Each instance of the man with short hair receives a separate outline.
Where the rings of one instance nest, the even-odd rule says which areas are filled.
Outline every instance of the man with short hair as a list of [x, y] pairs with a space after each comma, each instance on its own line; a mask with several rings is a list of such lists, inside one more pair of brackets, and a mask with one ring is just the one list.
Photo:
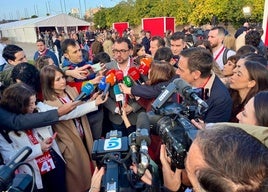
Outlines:
[[[104, 106], [108, 109], [109, 113], [109, 119], [112, 123], [113, 129], [120, 131], [122, 131], [123, 135], [123, 136], [127, 136], [132, 132], [136, 130], [136, 127], [135, 127], [137, 119], [138, 113], [145, 110], [139, 105], [135, 99], [135, 98], [128, 97], [127, 101], [125, 103], [122, 107], [124, 111], [125, 111], [130, 122], [132, 126], [130, 128], [126, 129], [126, 127], [124, 123], [119, 110], [116, 109], [118, 109], [114, 91], [113, 92], [111, 88], [110, 91], [109, 96], [107, 102], [104, 103]], [[109, 70], [122, 70], [124, 76], [128, 76], [128, 71], [131, 67], [135, 67], [135, 65], [133, 61], [130, 57], [131, 57], [133, 50], [133, 46], [131, 42], [128, 38], [118, 38], [120, 39], [116, 39], [113, 46], [114, 60], [109, 63], [106, 64], [106, 68]]]
[[59, 66], [59, 62], [57, 57], [54, 52], [50, 51], [46, 46], [45, 41], [42, 39], [38, 39], [36, 43], [37, 47], [37, 50], [34, 55], [34, 61], [35, 61], [41, 56], [49, 56], [53, 61], [56, 66]]
[[222, 70], [227, 61], [227, 60], [230, 56], [235, 55], [235, 51], [228, 49], [223, 45], [223, 41], [225, 37], [225, 33], [226, 31], [223, 27], [219, 26], [215, 27], [213, 27], [209, 32], [208, 37], [208, 41], [209, 41], [212, 48], [213, 56], [215, 60], [219, 66], [221, 70]]
[[[82, 52], [80, 47], [77, 41], [73, 39], [66, 39], [62, 42], [61, 46], [64, 57], [65, 58], [62, 65], [63, 65], [63, 69], [66, 75], [72, 77], [68, 85], [73, 86], [71, 87], [76, 87], [77, 91], [80, 93], [82, 87], [82, 83], [86, 81], [91, 84], [95, 85], [99, 83], [102, 77], [101, 75], [96, 75], [95, 73], [89, 74], [88, 75], [89, 70], [86, 68], [90, 68], [90, 64], [86, 62], [83, 58]], [[103, 111], [101, 107], [100, 106], [97, 112], [87, 114], [88, 120], [91, 128], [92, 134], [94, 139], [100, 139], [102, 130]], [[73, 80], [72, 78], [74, 78], [74, 82]], [[98, 119], [97, 123], [96, 119]]]
[[151, 53], [151, 55], [154, 59], [154, 56], [157, 50], [162, 47], [165, 47], [165, 42], [163, 38], [159, 36], [155, 36], [151, 38], [150, 45], [150, 49], [149, 49]]
[[81, 48], [77, 41], [73, 39], [66, 39], [62, 42], [61, 46], [64, 59], [62, 64], [62, 68], [65, 74], [65, 75], [76, 79], [74, 80], [78, 82], [84, 81], [90, 79], [92, 84], [98, 84], [101, 78], [101, 75], [94, 79], [95, 75], [96, 74], [88, 74], [88, 68], [90, 68], [90, 63], [87, 63], [83, 58], [83, 56]]
[[185, 38], [185, 34], [182, 32], [176, 32], [172, 34], [170, 38], [170, 47], [173, 54], [173, 60], [172, 65], [177, 68], [178, 61], [179, 59], [179, 55], [182, 50], [185, 49], [187, 44], [186, 43]]
[[1, 90], [3, 90], [12, 84], [11, 74], [14, 67], [15, 66], [18, 64], [25, 62], [27, 62], [27, 59], [25, 54], [22, 48], [16, 45], [12, 44], [8, 45], [3, 49], [3, 55], [2, 53], [3, 58], [7, 61], [7, 63], [4, 67], [3, 71], [0, 74], [0, 84]]
[[208, 104], [208, 108], [207, 112], [203, 115], [203, 119], [206, 123], [221, 122], [228, 122], [230, 119], [232, 108], [232, 101], [229, 93], [226, 87], [216, 75], [212, 71], [212, 66], [214, 61], [213, 57], [209, 51], [203, 48], [197, 47], [182, 50], [180, 54], [180, 58], [176, 72], [180, 77], [192, 86], [198, 88], [202, 88], [204, 93], [203, 98]]

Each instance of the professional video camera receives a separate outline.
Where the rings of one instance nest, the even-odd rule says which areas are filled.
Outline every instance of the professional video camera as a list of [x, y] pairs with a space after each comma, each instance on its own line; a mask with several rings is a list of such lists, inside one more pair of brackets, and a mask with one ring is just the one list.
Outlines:
[[[19, 192], [26, 192], [33, 191], [34, 189], [34, 184], [35, 180], [34, 171], [31, 165], [23, 162], [30, 154], [33, 150], [29, 147], [24, 147], [17, 153], [9, 163], [0, 167], [0, 191]], [[30, 169], [32, 173], [32, 176], [31, 176], [27, 174], [16, 174], [15, 176], [15, 170], [22, 165], [27, 165]]]
[[[122, 133], [118, 131], [112, 131], [108, 132], [105, 139], [95, 140], [93, 146], [92, 155], [93, 159], [97, 161], [98, 166], [105, 166], [106, 170], [104, 175], [102, 181], [101, 191], [112, 191], [116, 192], [127, 191], [142, 191], [149, 187], [140, 180], [143, 175], [145, 171], [149, 166], [150, 160], [148, 153], [148, 146], [150, 143], [149, 130], [150, 126], [148, 117], [147, 117], [146, 113], [141, 113], [138, 117], [136, 127], [137, 125], [137, 131], [132, 133], [127, 137], [122, 137]], [[137, 171], [136, 175], [129, 167], [134, 164], [137, 166]]]
[[[167, 153], [171, 158], [172, 167], [181, 169], [185, 168], [184, 165], [184, 160], [186, 156], [193, 139], [195, 138], [197, 132], [197, 128], [191, 124], [190, 119], [195, 119], [201, 116], [205, 113], [208, 108], [208, 106], [196, 93], [191, 87], [191, 86], [181, 79], [177, 78], [167, 86], [165, 90], [160, 94], [152, 104], [153, 111], [147, 113], [149, 119], [154, 131], [161, 137], [163, 142], [166, 146]], [[172, 103], [167, 102], [173, 94], [178, 92], [183, 98], [183, 102], [180, 104], [172, 102]]]

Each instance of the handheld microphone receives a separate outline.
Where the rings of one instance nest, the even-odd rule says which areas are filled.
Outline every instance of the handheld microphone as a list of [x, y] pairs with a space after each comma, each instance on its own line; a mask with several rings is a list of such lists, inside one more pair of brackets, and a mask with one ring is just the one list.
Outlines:
[[196, 102], [197, 102], [199, 108], [198, 113], [201, 114], [202, 114], [207, 111], [208, 107], [207, 103], [200, 98], [188, 83], [179, 78], [178, 78], [173, 81], [173, 82], [176, 86], [179, 94], [181, 95], [188, 100], [190, 100]]
[[82, 87], [81, 92], [74, 100], [75, 101], [82, 100], [86, 97], [90, 95], [94, 90], [94, 87], [91, 83], [87, 83]]
[[144, 57], [145, 58], [141, 58], [140, 61], [140, 65], [145, 65], [149, 68], [150, 68], [152, 60], [152, 58]]
[[140, 85], [142, 84], [142, 79], [141, 81], [139, 70], [135, 67], [131, 67], [128, 71], [128, 75], [137, 83]]
[[126, 76], [123, 78], [123, 82], [127, 87], [131, 87], [133, 85], [132, 82], [131, 78], [128, 76]]
[[124, 75], [122, 70], [117, 70], [115, 73], [117, 83], [122, 83], [124, 78]]
[[131, 156], [132, 162], [133, 164], [137, 164], [138, 162], [138, 151], [136, 143], [136, 133], [135, 132], [131, 133], [128, 137], [129, 144], [131, 151]]
[[140, 65], [138, 68], [139, 73], [143, 75], [147, 76], [150, 68], [146, 65]]
[[150, 145], [151, 141], [149, 132], [150, 128], [150, 122], [148, 117], [146, 113], [145, 112], [141, 112], [138, 116], [137, 119], [136, 128], [136, 139], [137, 145], [141, 146], [140, 147], [141, 159], [138, 167], [138, 171], [137, 173], [140, 177], [143, 176], [143, 175], [149, 164], [149, 160], [148, 149], [148, 145]]
[[102, 99], [104, 100], [106, 95], [109, 90], [110, 86], [113, 86], [115, 82], [115, 74], [113, 73], [111, 73], [107, 75], [106, 78], [106, 86], [102, 94]]
[[17, 169], [21, 162], [22, 162], [31, 154], [32, 150], [30, 147], [26, 146], [27, 147], [22, 148], [12, 159], [8, 164], [4, 165], [0, 168], [0, 191], [6, 191], [8, 188], [12, 183], [13, 179], [15, 176], [15, 170]]
[[101, 93], [102, 92], [105, 90], [106, 84], [106, 76], [103, 76], [98, 85], [98, 89]]
[[115, 99], [120, 111], [120, 115], [122, 112], [122, 110], [121, 109], [123, 105], [124, 97], [124, 96], [120, 89], [118, 84], [116, 84], [115, 86], [114, 84], [113, 91], [114, 91]]
[[108, 76], [110, 74], [115, 74], [116, 72], [116, 70], [115, 69], [111, 69], [107, 71], [105, 75]]

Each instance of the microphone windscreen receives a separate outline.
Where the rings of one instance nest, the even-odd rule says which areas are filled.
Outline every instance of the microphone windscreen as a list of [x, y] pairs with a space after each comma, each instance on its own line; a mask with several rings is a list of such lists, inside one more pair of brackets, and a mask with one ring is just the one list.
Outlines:
[[109, 86], [113, 86], [115, 82], [115, 74], [114, 73], [110, 73], [110, 74], [106, 76], [106, 83], [109, 83], [111, 85]]
[[135, 81], [139, 80], [140, 76], [138, 69], [135, 67], [131, 67], [128, 71], [128, 75]]
[[94, 90], [94, 86], [90, 83], [85, 84], [82, 88], [81, 91], [81, 92], [86, 94], [86, 96], [89, 96]]
[[129, 76], [125, 76], [123, 80], [123, 82], [127, 87], [131, 87], [132, 85], [132, 81], [130, 77]]
[[184, 93], [185, 89], [191, 88], [191, 85], [189, 84], [185, 81], [180, 78], [177, 78], [173, 80], [173, 82], [176, 86], [177, 90], [180, 95], [184, 96]]
[[123, 94], [120, 89], [118, 84], [115, 84], [113, 88], [114, 93], [116, 101], [123, 101], [124, 97], [123, 99]]
[[98, 88], [100, 91], [104, 91], [107, 84], [106, 83], [106, 76], [103, 76], [101, 80], [98, 85]]
[[123, 71], [121, 70], [117, 70], [115, 74], [117, 82], [122, 82], [124, 77]]
[[149, 67], [145, 65], [140, 65], [138, 69], [140, 73], [140, 74], [144, 75], [148, 75], [149, 69]]
[[107, 71], [105, 75], [108, 76], [110, 74], [115, 74], [116, 72], [116, 70], [115, 69], [111, 69]]
[[142, 129], [148, 129], [149, 131], [150, 127], [150, 122], [148, 116], [146, 112], [140, 112], [137, 117], [136, 127]]
[[140, 65], [145, 65], [149, 68], [150, 68], [152, 60], [152, 58], [145, 57], [145, 58], [140, 59]]

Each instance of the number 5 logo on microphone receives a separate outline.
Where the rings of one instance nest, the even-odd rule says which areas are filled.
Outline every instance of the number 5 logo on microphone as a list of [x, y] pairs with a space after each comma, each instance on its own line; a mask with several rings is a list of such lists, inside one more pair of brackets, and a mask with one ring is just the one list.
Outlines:
[[108, 139], [105, 139], [104, 148], [105, 151], [117, 150], [121, 149], [122, 145], [121, 138], [112, 138]]

